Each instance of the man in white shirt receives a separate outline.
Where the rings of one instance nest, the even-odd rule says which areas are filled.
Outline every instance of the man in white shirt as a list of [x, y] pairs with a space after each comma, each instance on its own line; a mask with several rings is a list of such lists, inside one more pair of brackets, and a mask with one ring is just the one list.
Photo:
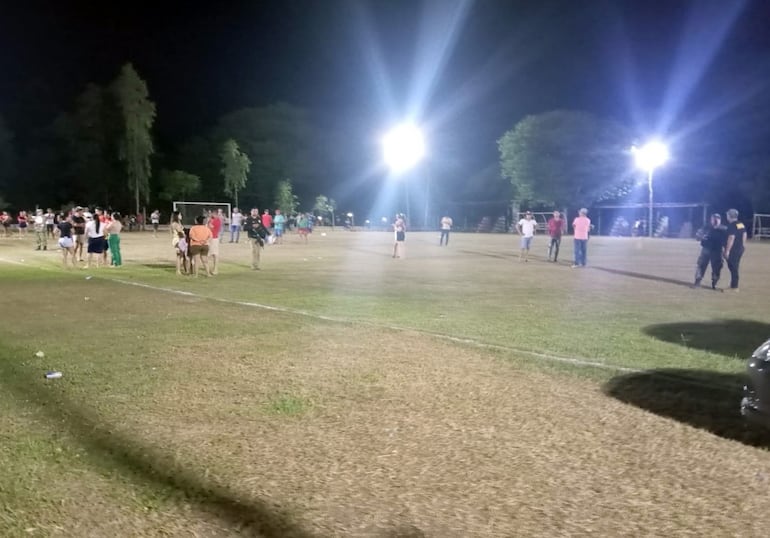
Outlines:
[[453, 220], [448, 216], [444, 216], [441, 220], [441, 227], [440, 246], [448, 246], [449, 233], [451, 229], [453, 224]]
[[533, 218], [531, 211], [527, 211], [524, 218], [521, 219], [517, 224], [517, 230], [521, 237], [521, 246], [519, 261], [528, 262], [528, 256], [533, 238], [536, 230], [536, 222]]
[[243, 222], [243, 216], [238, 207], [233, 209], [230, 220], [230, 243], [238, 243]]

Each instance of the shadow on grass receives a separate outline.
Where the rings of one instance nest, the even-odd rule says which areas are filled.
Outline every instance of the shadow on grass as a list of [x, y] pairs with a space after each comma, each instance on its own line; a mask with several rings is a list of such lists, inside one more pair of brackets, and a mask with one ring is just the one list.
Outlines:
[[44, 384], [42, 379], [11, 365], [9, 356], [0, 356], [0, 383], [22, 401], [33, 403], [49, 418], [54, 428], [62, 428], [86, 449], [89, 455], [88, 463], [111, 473], [116, 470], [131, 478], [139, 485], [152, 488], [153, 493], [162, 497], [180, 498], [219, 518], [233, 529], [234, 534], [257, 537], [311, 538], [312, 534], [302, 529], [289, 513], [277, 509], [258, 499], [254, 499], [235, 492], [222, 485], [207, 482], [202, 475], [182, 466], [173, 454], [140, 444], [137, 440], [119, 432], [101, 419], [95, 412], [82, 408], [67, 398], [61, 385]]
[[706, 322], [688, 322], [661, 324], [648, 326], [643, 329], [644, 333], [657, 339], [666, 342], [678, 344], [691, 348], [707, 351], [742, 360], [748, 359], [753, 351], [766, 340], [770, 337], [770, 324], [755, 321], [731, 319], [732, 320], [717, 320]]
[[598, 266], [590, 266], [590, 268], [596, 270], [618, 275], [640, 279], [661, 282], [680, 286], [691, 287], [693, 282], [691, 282], [675, 279], [642, 273]]
[[160, 270], [171, 273], [176, 273], [176, 267], [175, 262], [156, 262], [154, 263], [142, 263], [141, 266], [151, 269]]
[[770, 447], [770, 430], [748, 425], [740, 414], [739, 410], [745, 379], [743, 375], [719, 373], [705, 370], [661, 369], [620, 375], [611, 379], [602, 387], [605, 393], [621, 401], [669, 418], [709, 431], [719, 436], [754, 446]]

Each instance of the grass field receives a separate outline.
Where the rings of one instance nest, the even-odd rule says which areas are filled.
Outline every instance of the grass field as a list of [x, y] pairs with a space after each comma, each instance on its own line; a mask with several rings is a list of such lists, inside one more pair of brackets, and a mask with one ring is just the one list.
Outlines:
[[[64, 271], [56, 251], [34, 252], [31, 240], [0, 239], [0, 278], [5, 318], [0, 330], [0, 536], [297, 536], [447, 537], [498, 536], [768, 536], [770, 484], [770, 436], [745, 427], [738, 414], [745, 357], [770, 335], [767, 313], [769, 245], [750, 244], [744, 260], [740, 294], [689, 289], [698, 249], [696, 241], [595, 238], [589, 244], [587, 269], [569, 269], [571, 247], [566, 239], [560, 264], [545, 263], [545, 238], [535, 238], [534, 260], [518, 263], [516, 236], [454, 234], [448, 248], [439, 248], [437, 234], [409, 233], [406, 259], [390, 258], [392, 233], [329, 231], [325, 237], [316, 231], [305, 246], [294, 236], [264, 252], [262, 271], [250, 271], [248, 245], [223, 243], [220, 275], [195, 279], [175, 276], [170, 239], [137, 233], [123, 235], [124, 268]], [[62, 379], [44, 380], [47, 370], [62, 370]]]

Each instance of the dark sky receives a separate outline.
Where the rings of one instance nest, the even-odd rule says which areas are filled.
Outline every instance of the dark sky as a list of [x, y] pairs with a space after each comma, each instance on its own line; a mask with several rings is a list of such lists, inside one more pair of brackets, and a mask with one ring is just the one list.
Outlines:
[[309, 108], [325, 125], [350, 137], [351, 145], [374, 143], [382, 127], [415, 109], [430, 130], [431, 154], [445, 166], [470, 174], [482, 173], [497, 161], [495, 141], [525, 115], [557, 108], [578, 108], [622, 120], [643, 136], [657, 132], [678, 139], [686, 151], [737, 140], [761, 146], [766, 143], [770, 106], [770, 2], [763, 0], [630, 0], [500, 1], [292, 0], [207, 3], [61, 2], [9, 2], [0, 19], [0, 112], [19, 130], [20, 124], [50, 121], [58, 109], [68, 108], [87, 82], [106, 83], [116, 76], [122, 63], [132, 61], [145, 79], [158, 106], [157, 130], [166, 144], [178, 143], [210, 127], [219, 115], [243, 107], [283, 101]]

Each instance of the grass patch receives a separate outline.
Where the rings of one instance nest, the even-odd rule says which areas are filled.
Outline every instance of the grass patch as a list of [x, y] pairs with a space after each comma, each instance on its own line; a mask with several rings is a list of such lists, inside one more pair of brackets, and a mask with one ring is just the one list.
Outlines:
[[[251, 251], [244, 245], [222, 245], [223, 264], [218, 278], [183, 279], [165, 270], [172, 260], [168, 242], [141, 234], [124, 234], [125, 268], [85, 272], [61, 270], [55, 252], [33, 253], [26, 241], [3, 244], [0, 283], [5, 302], [26, 315], [6, 317], [0, 324], [0, 535], [145, 536], [395, 536], [406, 532], [428, 536], [555, 535], [764, 535], [767, 520], [734, 518], [734, 506], [762, 515], [770, 463], [763, 439], [746, 435], [736, 414], [745, 353], [767, 337], [765, 272], [770, 250], [753, 244], [743, 263], [744, 294], [735, 295], [688, 289], [697, 242], [592, 239], [586, 271], [543, 262], [517, 263], [511, 236], [454, 235], [452, 248], [438, 248], [431, 234], [411, 234], [407, 259], [389, 258], [389, 234], [339, 232], [267, 249], [262, 272], [247, 271]], [[63, 379], [44, 381], [46, 370], [62, 370]]]

